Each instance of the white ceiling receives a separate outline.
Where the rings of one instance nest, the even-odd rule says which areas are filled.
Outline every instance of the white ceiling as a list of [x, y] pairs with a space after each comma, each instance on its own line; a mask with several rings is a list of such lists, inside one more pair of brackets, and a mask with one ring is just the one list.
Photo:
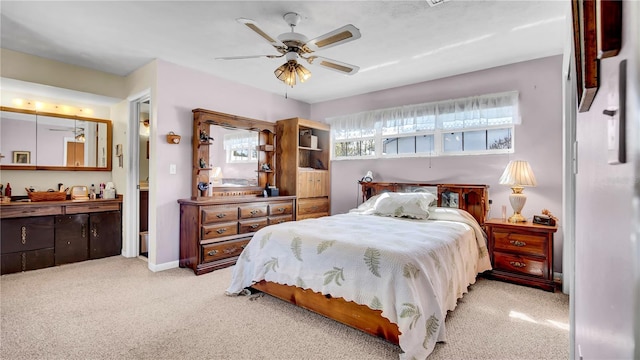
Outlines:
[[[562, 53], [567, 35], [566, 17], [570, 2], [559, 0], [536, 1], [474, 0], [453, 0], [431, 7], [424, 1], [111, 1], [1, 1], [1, 47], [123, 76], [157, 58], [271, 92], [309, 103], [314, 103], [478, 70]], [[272, 37], [291, 30], [281, 16], [287, 12], [298, 12], [303, 18], [295, 30], [311, 39], [347, 24], [354, 24], [363, 35], [360, 39], [317, 52], [317, 55], [359, 66], [361, 71], [349, 77], [317, 66], [304, 64], [312, 73], [311, 79], [290, 89], [274, 77], [273, 71], [284, 62], [284, 58], [270, 59], [216, 60], [217, 57], [278, 54], [270, 44], [234, 19], [242, 17], [254, 20]]]

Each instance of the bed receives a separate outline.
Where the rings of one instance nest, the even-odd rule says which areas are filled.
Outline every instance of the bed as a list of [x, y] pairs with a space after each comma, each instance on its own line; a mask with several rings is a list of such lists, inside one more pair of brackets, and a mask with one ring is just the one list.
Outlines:
[[[246, 294], [249, 287], [267, 293], [398, 344], [402, 350], [401, 359], [424, 359], [431, 353], [437, 342], [446, 340], [445, 318], [448, 311], [454, 310], [458, 300], [475, 281], [477, 274], [491, 268], [483, 229], [484, 215], [474, 210], [475, 216], [463, 209], [474, 209], [478, 201], [486, 202], [486, 186], [467, 186], [420, 184], [378, 184], [363, 185], [364, 203], [348, 213], [269, 226], [258, 231], [243, 251], [234, 268], [228, 295]], [[457, 194], [456, 208], [439, 206], [453, 193]], [[476, 199], [471, 193], [483, 194]]]

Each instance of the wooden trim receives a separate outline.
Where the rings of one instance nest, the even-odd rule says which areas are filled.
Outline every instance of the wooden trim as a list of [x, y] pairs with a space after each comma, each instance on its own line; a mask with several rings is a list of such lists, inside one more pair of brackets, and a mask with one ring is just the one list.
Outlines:
[[325, 295], [308, 289], [303, 289], [293, 286], [283, 285], [271, 282], [266, 282], [264, 280], [251, 286], [255, 289], [301, 307], [332, 319], [370, 334], [387, 340], [395, 344], [399, 344], [399, 337], [400, 333], [397, 325], [392, 323], [386, 318], [382, 317], [382, 310], [373, 310], [364, 305], [357, 304], [351, 301], [347, 301], [343, 298], [334, 298], [329, 295]]

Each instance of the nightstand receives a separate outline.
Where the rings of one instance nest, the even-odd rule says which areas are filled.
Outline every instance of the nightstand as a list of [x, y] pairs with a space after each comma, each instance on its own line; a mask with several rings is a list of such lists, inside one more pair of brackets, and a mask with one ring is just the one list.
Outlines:
[[488, 277], [504, 280], [523, 285], [538, 287], [548, 291], [555, 291], [555, 285], [553, 279], [553, 236], [557, 230], [557, 226], [549, 226], [534, 224], [530, 222], [520, 223], [510, 223], [501, 219], [490, 219], [485, 222], [488, 238], [488, 247], [493, 269], [487, 273]]

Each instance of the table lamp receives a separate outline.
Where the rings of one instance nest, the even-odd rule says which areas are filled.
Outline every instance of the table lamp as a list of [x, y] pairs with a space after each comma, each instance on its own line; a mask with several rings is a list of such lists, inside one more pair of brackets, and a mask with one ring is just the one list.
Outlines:
[[509, 196], [509, 200], [514, 211], [514, 214], [508, 218], [508, 222], [513, 223], [522, 222], [526, 222], [526, 218], [520, 214], [526, 202], [526, 197], [523, 193], [524, 187], [528, 186], [535, 187], [537, 184], [534, 174], [528, 162], [521, 160], [515, 160], [509, 162], [502, 175], [500, 178], [499, 184], [511, 186], [512, 192]]

